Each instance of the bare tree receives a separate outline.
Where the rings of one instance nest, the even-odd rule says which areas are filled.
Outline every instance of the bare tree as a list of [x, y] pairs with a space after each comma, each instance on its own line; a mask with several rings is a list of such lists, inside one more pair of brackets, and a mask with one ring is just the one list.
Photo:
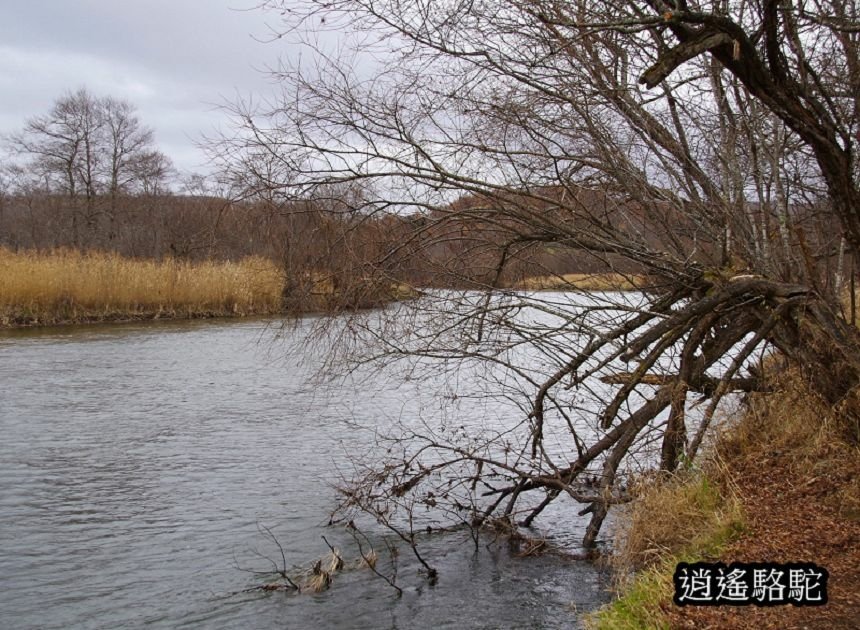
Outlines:
[[139, 192], [149, 196], [163, 194], [173, 169], [170, 159], [154, 147], [154, 131], [141, 123], [132, 104], [112, 97], [105, 97], [99, 101], [103, 123], [103, 149], [107, 155], [105, 162], [103, 178], [109, 201], [107, 212], [109, 223], [108, 241], [116, 237], [116, 218], [119, 195]]
[[130, 190], [135, 181], [136, 175], [134, 167], [135, 161], [145, 157], [154, 143], [154, 133], [151, 128], [143, 126], [135, 113], [135, 109], [130, 103], [106, 96], [101, 102], [104, 119], [106, 145], [109, 151], [106, 177], [109, 194], [115, 197], [121, 192]]
[[135, 153], [127, 165], [128, 172], [126, 176], [126, 191], [147, 196], [167, 195], [170, 191], [170, 182], [177, 173], [170, 158], [160, 151], [155, 149], [146, 149]]
[[[360, 187], [350, 210], [366, 218], [389, 212], [409, 218], [413, 230], [377, 259], [379, 274], [405, 249], [427, 267], [452, 275], [444, 252], [452, 243], [485, 268], [458, 271], [473, 290], [428, 295], [415, 303], [347, 324], [355, 344], [338, 337], [349, 360], [371, 360], [432, 358], [456, 369], [480, 363], [495, 391], [517, 403], [504, 425], [451, 433], [431, 426], [406, 432], [346, 489], [348, 502], [390, 523], [398, 507], [410, 532], [417, 504], [479, 524], [519, 516], [526, 525], [563, 495], [588, 504], [587, 546], [594, 543], [611, 503], [624, 499], [617, 476], [643, 448], [656, 443], [658, 465], [667, 471], [694, 457], [721, 400], [731, 391], [756, 389], [759, 371], [750, 363], [766, 344], [803, 366], [820, 395], [834, 405], [856, 398], [860, 372], [858, 333], [840, 316], [832, 266], [842, 237], [852, 257], [860, 247], [857, 162], [858, 26], [855, 3], [841, 1], [712, 3], [616, 0], [610, 2], [365, 0], [288, 3], [272, 0], [261, 4], [289, 16], [283, 31], [337, 28], [352, 34], [353, 54], [332, 57], [317, 47], [314, 67], [280, 67], [283, 94], [257, 106], [236, 104], [237, 134], [221, 142], [223, 164], [286, 199], [307, 201], [339, 184]], [[644, 302], [603, 293], [575, 303], [557, 295], [505, 291], [505, 278], [549, 250], [567, 252], [640, 279]], [[249, 160], [275, 164], [284, 178], [261, 177], [247, 167]], [[691, 397], [708, 404], [691, 414]]]
[[13, 148], [17, 153], [33, 156], [33, 169], [45, 173], [67, 196], [72, 209], [72, 230], [74, 243], [79, 244], [79, 215], [76, 207], [79, 187], [79, 163], [83, 160], [85, 133], [93, 124], [82, 119], [88, 114], [78, 107], [82, 102], [90, 100], [90, 96], [83, 91], [57, 101], [49, 114], [32, 118], [21, 133], [12, 135], [10, 139]]
[[[108, 241], [114, 236], [118, 195], [141, 191], [152, 192], [162, 190], [172, 171], [170, 160], [154, 147], [153, 129], [142, 125], [130, 103], [111, 97], [99, 98], [82, 88], [57, 99], [49, 113], [31, 118], [22, 131], [11, 135], [9, 141], [13, 154], [26, 160], [21, 166], [26, 171], [40, 174], [51, 191], [64, 194], [68, 201], [74, 245], [84, 245], [84, 235], [90, 241], [96, 238], [101, 224], [100, 217], [107, 214]], [[97, 201], [103, 195], [109, 200], [105, 207]], [[86, 227], [86, 233], [82, 233], [82, 222]]]

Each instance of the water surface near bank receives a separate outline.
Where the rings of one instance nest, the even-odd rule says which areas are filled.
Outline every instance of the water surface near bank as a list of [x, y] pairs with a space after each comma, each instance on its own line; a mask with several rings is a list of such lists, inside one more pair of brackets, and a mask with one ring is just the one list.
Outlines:
[[[337, 496], [332, 486], [351, 469], [351, 457], [371, 451], [374, 437], [357, 426], [384, 426], [436, 413], [501, 416], [505, 413], [490, 400], [462, 399], [454, 410], [426, 384], [378, 377], [335, 383], [310, 379], [320, 357], [284, 354], [284, 339], [304, 335], [310, 319], [282, 330], [276, 321], [212, 320], [0, 331], [0, 577], [0, 619], [6, 628], [204, 627], [461, 628], [572, 627], [580, 612], [606, 600], [605, 585], [592, 565], [552, 556], [516, 559], [503, 544], [480, 545], [478, 553], [456, 533], [427, 540], [427, 553], [441, 573], [437, 586], [427, 585], [410, 555], [400, 555], [399, 580], [405, 595], [398, 600], [384, 583], [363, 570], [339, 575], [332, 589], [321, 594], [296, 596], [279, 593], [236, 593], [261, 582], [243, 569], [265, 570], [279, 552], [259, 531], [261, 524], [271, 529], [283, 546], [289, 565], [309, 562], [327, 552], [321, 533], [353, 555], [345, 530], [325, 526]], [[570, 524], [571, 539], [578, 536], [577, 524]], [[368, 525], [372, 538], [382, 534]]]

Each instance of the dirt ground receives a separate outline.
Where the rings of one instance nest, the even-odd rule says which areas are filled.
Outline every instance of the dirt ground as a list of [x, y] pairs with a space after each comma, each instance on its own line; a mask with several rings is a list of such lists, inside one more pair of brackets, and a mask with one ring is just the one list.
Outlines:
[[825, 606], [796, 607], [791, 604], [772, 607], [743, 606], [698, 607], [692, 606], [679, 607], [670, 603], [665, 608], [673, 628], [720, 629], [732, 628], [825, 629], [860, 628], [860, 513], [855, 506], [846, 506], [840, 502], [840, 489], [860, 482], [856, 457], [841, 457], [839, 453], [825, 454], [820, 467], [796, 466], [797, 452], [774, 449], [734, 462], [732, 475], [746, 515], [744, 535], [724, 551], [720, 560], [724, 562], [811, 562], [829, 571], [828, 602]]

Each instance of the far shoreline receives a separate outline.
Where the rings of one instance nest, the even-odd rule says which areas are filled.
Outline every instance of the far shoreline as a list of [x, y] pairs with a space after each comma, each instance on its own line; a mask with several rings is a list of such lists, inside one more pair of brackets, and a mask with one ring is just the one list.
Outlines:
[[[333, 310], [317, 307], [301, 309], [280, 309], [239, 312], [227, 310], [189, 310], [181, 308], [138, 311], [103, 311], [81, 309], [82, 313], [71, 316], [24, 314], [14, 307], [0, 313], [0, 331], [131, 324], [153, 324], [163, 322], [202, 321], [223, 320], [230, 321], [264, 319], [294, 319], [340, 312], [344, 310], [365, 310], [379, 308], [391, 303], [411, 299], [422, 294], [423, 290], [413, 290], [414, 294], [399, 294], [384, 302], [377, 302]], [[565, 278], [572, 276], [586, 276], [591, 280], [573, 281], [543, 277], [528, 278], [500, 291], [529, 293], [538, 292], [587, 293], [635, 292], [645, 290], [645, 278], [630, 276], [635, 279], [622, 284], [611, 277], [616, 274], [566, 274]]]
[[65, 318], [45, 321], [37, 320], [27, 320], [5, 317], [0, 320], [0, 331], [20, 330], [20, 331], [56, 328], [82, 327], [104, 325], [141, 324], [151, 324], [171, 322], [194, 321], [276, 319], [291, 316], [284, 312], [266, 312], [233, 314], [225, 312], [199, 312], [179, 314], [163, 312], [154, 312], [95, 314], [89, 314], [76, 318]]
[[[0, 329], [22, 329], [60, 326], [249, 317], [289, 317], [370, 309], [421, 296], [423, 291], [398, 280], [375, 278], [346, 269], [339, 272], [312, 270], [300, 272], [289, 278], [272, 259], [250, 257], [235, 261], [206, 260], [197, 262], [168, 258], [160, 260], [134, 259], [107, 252], [60, 249], [45, 252], [13, 251], [0, 247]], [[648, 284], [648, 278], [642, 275], [604, 272], [556, 274], [526, 277], [497, 289], [502, 291], [595, 292], [642, 291]]]

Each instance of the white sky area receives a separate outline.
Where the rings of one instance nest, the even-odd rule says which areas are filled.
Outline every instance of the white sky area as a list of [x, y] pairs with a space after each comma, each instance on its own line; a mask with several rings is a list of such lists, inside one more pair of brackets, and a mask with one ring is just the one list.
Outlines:
[[113, 96], [127, 100], [137, 107], [141, 121], [155, 130], [157, 145], [181, 171], [206, 172], [205, 155], [194, 144], [226, 121], [226, 115], [216, 107], [239, 96], [271, 94], [274, 88], [262, 71], [282, 57], [287, 60], [298, 55], [298, 49], [284, 42], [260, 43], [270, 35], [269, 26], [279, 26], [279, 15], [252, 9], [255, 0], [0, 0], [0, 135], [21, 129], [29, 117], [47, 113], [58, 96], [85, 86], [94, 96]]

